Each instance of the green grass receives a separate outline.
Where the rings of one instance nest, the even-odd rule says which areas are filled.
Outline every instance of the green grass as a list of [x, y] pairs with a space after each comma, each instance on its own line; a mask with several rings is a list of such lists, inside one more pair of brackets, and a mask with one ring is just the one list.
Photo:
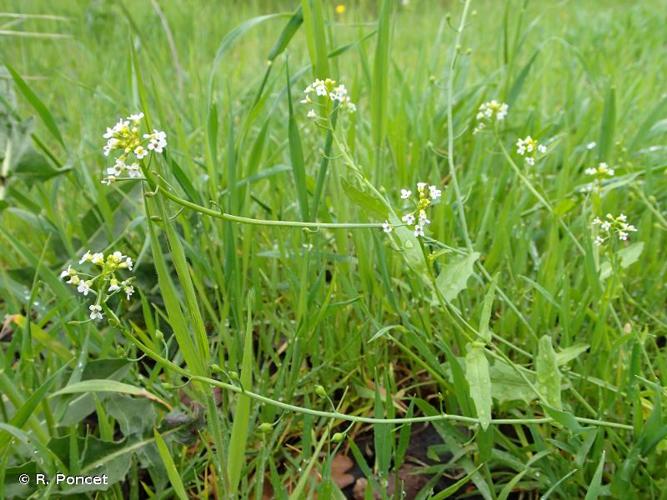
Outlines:
[[[0, 334], [0, 498], [48, 497], [76, 492], [84, 498], [263, 498], [343, 498], [330, 463], [339, 455], [352, 457], [379, 498], [391, 498], [388, 487], [408, 455], [410, 436], [421, 422], [429, 422], [443, 441], [430, 450], [429, 482], [416, 498], [479, 495], [485, 498], [667, 498], [667, 420], [661, 406], [667, 399], [666, 177], [665, 18], [663, 2], [581, 1], [351, 1], [341, 14], [326, 0], [223, 2], [58, 2], [6, 0], [0, 12], [0, 157], [0, 311], [5, 318]], [[140, 110], [152, 127], [167, 132], [166, 154], [148, 156], [141, 166], [145, 180], [99, 183], [112, 160], [102, 155], [105, 128]], [[76, 268], [85, 251], [128, 254], [133, 261], [134, 296], [100, 303], [105, 319], [88, 321], [95, 295], [83, 296], [58, 276], [69, 264]], [[442, 189], [442, 198], [427, 210], [431, 223], [421, 239], [399, 221], [405, 210], [399, 191], [423, 181]], [[302, 104], [303, 89], [317, 77], [343, 82], [358, 110], [353, 115], [328, 103]], [[624, 213], [638, 231], [596, 247], [594, 217]], [[474, 135], [478, 106], [492, 98], [510, 104], [506, 119]], [[107, 475], [107, 486], [35, 485], [37, 472], [54, 479], [56, 474]], [[516, 153], [515, 141], [529, 135], [549, 147], [532, 167]], [[582, 190], [592, 179], [583, 172], [601, 161], [616, 170], [598, 189]], [[305, 115], [312, 106], [324, 117], [314, 122]], [[445, 476], [452, 487], [439, 492], [435, 485]], [[389, 235], [380, 230], [385, 219], [396, 227]]]

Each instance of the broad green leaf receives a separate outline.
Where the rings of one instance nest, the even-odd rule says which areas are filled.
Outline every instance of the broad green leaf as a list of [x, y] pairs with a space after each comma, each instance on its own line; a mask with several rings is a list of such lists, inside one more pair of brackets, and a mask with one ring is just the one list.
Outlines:
[[[494, 399], [501, 403], [520, 400], [528, 404], [537, 398], [537, 395], [531, 386], [510, 366], [506, 363], [500, 360], [496, 360], [490, 369], [490, 376], [492, 384], [492, 394]], [[530, 381], [531, 376], [527, 375]]]
[[468, 351], [465, 358], [466, 374], [467, 381], [470, 389], [470, 394], [474, 404], [483, 431], [490, 425], [492, 405], [491, 386], [491, 381], [489, 373], [489, 366], [483, 348], [472, 345]]
[[589, 348], [589, 344], [577, 344], [563, 349], [556, 354], [557, 364], [560, 366], [564, 365], [576, 358], [583, 353]]
[[13, 174], [27, 182], [44, 181], [68, 172], [72, 169], [68, 167], [60, 169], [55, 168], [44, 156], [32, 149], [28, 149], [20, 158], [14, 167]]
[[439, 291], [446, 300], [450, 302], [456, 298], [460, 292], [466, 288], [468, 279], [473, 275], [475, 262], [477, 261], [480, 255], [477, 251], [466, 255], [453, 257], [444, 267], [436, 279], [436, 285]]
[[[621, 267], [625, 269], [639, 260], [644, 248], [644, 242], [640, 241], [632, 244], [618, 251], [618, 255], [620, 258]], [[605, 261], [600, 266], [600, 280], [606, 280], [611, 274], [613, 270], [609, 261]]]
[[540, 393], [545, 399], [546, 404], [553, 407], [558, 410], [562, 410], [561, 397], [561, 375], [558, 368], [558, 359], [552, 345], [551, 336], [545, 335], [539, 340], [537, 359], [536, 357], [537, 388]]

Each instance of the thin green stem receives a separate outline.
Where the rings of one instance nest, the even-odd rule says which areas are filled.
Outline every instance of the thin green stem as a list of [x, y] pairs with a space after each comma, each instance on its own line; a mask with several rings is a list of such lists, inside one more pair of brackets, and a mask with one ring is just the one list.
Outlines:
[[[234, 385], [202, 376], [192, 375], [184, 369], [156, 353], [142, 343], [127, 330], [126, 334], [145, 353], [159, 363], [192, 380], [230, 391], [243, 394], [257, 401], [290, 411], [322, 417], [360, 423], [379, 424], [397, 424], [442, 421], [454, 421], [471, 424], [479, 424], [478, 418], [452, 414], [444, 414], [406, 418], [391, 418], [385, 419], [345, 414], [337, 411], [326, 411], [307, 408], [275, 400]], [[490, 423], [494, 425], [543, 424], [555, 422], [551, 417], [541, 417], [537, 418], [503, 419], [492, 419]], [[574, 416], [575, 420], [579, 423], [604, 427], [614, 428], [632, 431], [633, 427], [627, 424], [579, 417]]]
[[558, 214], [556, 214], [552, 206], [537, 190], [526, 176], [524, 175], [511, 157], [504, 144], [496, 134], [497, 141], [500, 146], [504, 156], [516, 174], [524, 184], [545, 208], [549, 211], [551, 215], [555, 217], [566, 233], [571, 239], [579, 251], [582, 255], [586, 254], [585, 250], [581, 244], [574, 235], [569, 228]]
[[258, 219], [230, 214], [205, 207], [182, 198], [163, 187], [161, 185], [153, 174], [147, 170], [147, 168], [143, 170], [149, 183], [160, 187], [159, 192], [172, 201], [184, 207], [203, 214], [209, 216], [232, 222], [254, 225], [267, 226], [275, 226], [316, 229], [325, 228], [349, 229], [366, 228], [381, 228], [383, 223], [337, 223], [311, 222], [280, 220], [270, 220]]

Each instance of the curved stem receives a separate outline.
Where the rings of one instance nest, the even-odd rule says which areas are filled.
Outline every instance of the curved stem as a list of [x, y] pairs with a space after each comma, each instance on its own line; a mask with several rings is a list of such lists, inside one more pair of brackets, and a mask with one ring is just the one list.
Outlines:
[[[230, 214], [225, 212], [214, 210], [189, 201], [178, 196], [163, 187], [159, 192], [172, 201], [184, 207], [203, 214], [209, 216], [237, 223], [266, 226], [276, 226], [317, 229], [324, 228], [345, 228], [349, 229], [360, 228], [381, 228], [383, 223], [338, 223], [310, 222], [279, 220], [270, 220], [258, 219]], [[151, 186], [158, 186], [160, 185], [155, 175], [146, 168], [144, 172], [147, 180]]]
[[[126, 330], [126, 334], [147, 355], [162, 364], [192, 380], [230, 391], [243, 394], [257, 401], [290, 411], [322, 417], [361, 423], [378, 424], [386, 423], [397, 424], [442, 421], [454, 421], [471, 424], [479, 424], [478, 418], [452, 414], [444, 414], [407, 418], [392, 418], [386, 419], [360, 416], [341, 413], [337, 411], [325, 411], [311, 409], [272, 399], [263, 395], [249, 391], [237, 386], [206, 377], [193, 375], [186, 370], [151, 350]], [[501, 419], [492, 419], [490, 423], [494, 425], [537, 424], [553, 423], [553, 419], [549, 417], [537, 417], [539, 418]], [[633, 427], [628, 424], [578, 417], [573, 417], [579, 423], [620, 429], [632, 431]]]

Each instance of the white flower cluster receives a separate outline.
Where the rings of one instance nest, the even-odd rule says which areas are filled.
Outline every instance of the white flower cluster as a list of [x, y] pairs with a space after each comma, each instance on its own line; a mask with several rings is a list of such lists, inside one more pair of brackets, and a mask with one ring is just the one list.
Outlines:
[[128, 116], [126, 119], [121, 119], [112, 127], [107, 129], [103, 137], [108, 140], [103, 149], [104, 156], [108, 156], [114, 151], [120, 151], [120, 155], [115, 160], [114, 165], [106, 169], [106, 175], [102, 182], [108, 185], [121, 177], [132, 178], [137, 178], [141, 176], [141, 170], [138, 162], [147, 156], [151, 152], [162, 153], [167, 145], [166, 133], [155, 129], [151, 132], [141, 135], [139, 126], [144, 116], [142, 112]]
[[600, 227], [599, 228], [602, 234], [596, 235], [594, 242], [596, 246], [602, 246], [614, 233], [620, 241], [625, 241], [629, 238], [629, 233], [637, 231], [637, 228], [633, 225], [627, 223], [627, 217], [622, 212], [619, 216], [615, 217], [612, 214], [608, 213], [603, 221], [598, 216], [591, 222], [594, 228]]
[[[414, 209], [403, 216], [402, 221], [407, 225], [414, 226], [414, 235], [417, 237], [423, 237], [425, 233], [424, 229], [431, 222], [428, 218], [426, 210], [433, 202], [441, 198], [442, 191], [434, 185], [430, 185], [420, 181], [417, 185], [417, 191], [418, 197]], [[401, 189], [401, 199], [408, 200], [412, 198], [413, 194], [411, 190], [407, 189]], [[386, 220], [382, 226], [384, 232], [389, 233], [393, 230], [393, 226]]]
[[525, 158], [526, 165], [534, 166], [537, 154], [545, 154], [547, 150], [546, 146], [538, 143], [538, 141], [530, 136], [518, 139], [516, 144], [517, 148], [517, 153]]
[[599, 192], [601, 190], [603, 181], [606, 178], [615, 176], [615, 170], [609, 167], [607, 163], [602, 162], [596, 167], [590, 167], [585, 169], [584, 174], [595, 177], [591, 183], [585, 185], [581, 190], [583, 192], [591, 192], [595, 190]]
[[506, 103], [502, 103], [494, 99], [480, 105], [476, 118], [478, 122], [473, 132], [475, 134], [482, 130], [490, 123], [494, 121], [503, 121], [507, 115], [509, 107]]
[[615, 174], [615, 170], [609, 167], [607, 163], [602, 162], [596, 167], [590, 167], [585, 169], [585, 174], [591, 176], [595, 176], [600, 178], [607, 177], [613, 177]]
[[[337, 85], [336, 81], [328, 78], [324, 80], [317, 79], [312, 83], [308, 85], [304, 91], [305, 96], [300, 102], [303, 104], [312, 104], [314, 99], [310, 98], [313, 94], [318, 97], [324, 97], [336, 104], [342, 109], [351, 113], [355, 113], [356, 109], [355, 104], [351, 102], [347, 88], [342, 84]], [[310, 109], [307, 114], [308, 118], [315, 119], [319, 116], [314, 109]]]
[[78, 292], [87, 297], [91, 293], [97, 297], [96, 303], [89, 307], [91, 320], [101, 320], [103, 316], [101, 304], [118, 291], [122, 291], [129, 301], [134, 292], [131, 279], [119, 280], [115, 273], [120, 270], [133, 270], [133, 262], [131, 258], [117, 251], [106, 256], [100, 252], [92, 253], [87, 250], [79, 261], [80, 266], [89, 263], [98, 268], [92, 273], [75, 270], [70, 264], [60, 275], [60, 279], [66, 279], [68, 284], [75, 286]]

